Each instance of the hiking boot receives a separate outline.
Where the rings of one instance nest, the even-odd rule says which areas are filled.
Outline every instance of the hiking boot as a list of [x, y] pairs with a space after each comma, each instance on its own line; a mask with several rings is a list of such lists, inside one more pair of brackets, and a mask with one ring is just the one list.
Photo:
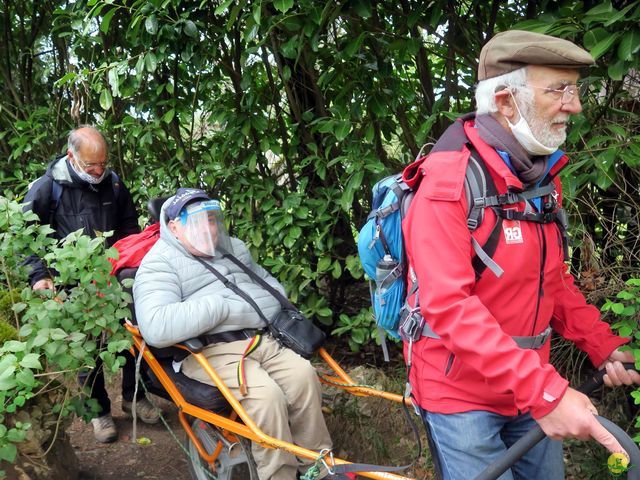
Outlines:
[[117, 440], [118, 436], [116, 426], [111, 415], [107, 414], [93, 419], [91, 421], [94, 431], [94, 435], [97, 441], [103, 443], [111, 443]]
[[[136, 401], [136, 416], [143, 422], [147, 424], [155, 424], [159, 422], [160, 418], [158, 409], [146, 398], [143, 398]], [[133, 401], [122, 400], [122, 410], [127, 414], [132, 416]]]

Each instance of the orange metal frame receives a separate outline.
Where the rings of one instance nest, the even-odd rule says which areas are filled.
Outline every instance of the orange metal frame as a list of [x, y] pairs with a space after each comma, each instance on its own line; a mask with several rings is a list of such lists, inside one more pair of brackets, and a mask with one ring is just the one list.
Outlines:
[[[236, 435], [257, 443], [266, 448], [281, 449], [291, 453], [296, 456], [314, 460], [318, 458], [319, 453], [267, 435], [254, 423], [240, 403], [222, 381], [203, 355], [199, 353], [193, 355], [231, 406], [232, 412], [228, 417], [201, 408], [187, 402], [148, 348], [142, 348], [143, 340], [136, 326], [125, 324], [133, 338], [132, 350], [135, 355], [142, 350], [145, 360], [178, 408], [179, 419], [188, 436], [193, 442], [200, 455], [215, 470], [215, 461], [221, 449], [221, 445], [211, 454], [207, 453], [192, 429], [186, 417], [188, 415], [198, 418], [221, 429], [230, 440], [234, 441]], [[337, 376], [320, 375], [321, 382], [344, 390], [356, 396], [369, 396], [381, 398], [396, 402], [402, 402], [403, 396], [362, 386], [355, 386], [354, 382], [325, 349], [321, 348], [318, 353]], [[412, 478], [384, 472], [358, 472], [359, 476], [375, 479], [406, 480], [413, 480]], [[353, 463], [333, 456], [333, 465]], [[178, 348], [188, 349], [177, 344]]]

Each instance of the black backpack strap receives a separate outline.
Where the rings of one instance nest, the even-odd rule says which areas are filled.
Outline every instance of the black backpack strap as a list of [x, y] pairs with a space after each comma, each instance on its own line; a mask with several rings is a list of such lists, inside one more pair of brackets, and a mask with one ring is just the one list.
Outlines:
[[208, 270], [212, 273], [228, 288], [246, 301], [247, 301], [260, 317], [268, 326], [269, 321], [256, 303], [245, 291], [241, 289], [233, 282], [228, 279], [211, 265], [198, 256], [193, 257], [204, 266]]
[[115, 171], [111, 170], [111, 177], [112, 187], [114, 195], [114, 198], [117, 204], [120, 195], [122, 183], [119, 177]]
[[[478, 228], [484, 217], [484, 210], [487, 206], [487, 199], [498, 197], [498, 193], [492, 178], [479, 154], [473, 145], [468, 142], [467, 146], [470, 152], [465, 179], [465, 185], [468, 202], [468, 215], [467, 224], [471, 232]], [[472, 259], [472, 263], [476, 276], [476, 281], [480, 278], [485, 269], [489, 268], [498, 278], [502, 275], [503, 270], [492, 258], [496, 250], [502, 225], [502, 218], [497, 215], [497, 219], [486, 242], [482, 245], [472, 237], [472, 245], [476, 254]]]
[[468, 213], [467, 224], [470, 231], [476, 230], [483, 220], [484, 212], [484, 206], [482, 201], [487, 197], [487, 178], [491, 178], [484, 166], [484, 162], [476, 158], [477, 154], [476, 150], [471, 150], [468, 162], [465, 178], [465, 187], [468, 203]]
[[49, 225], [53, 227], [53, 222], [56, 210], [59, 204], [62, 194], [63, 190], [63, 186], [59, 182], [52, 178], [51, 189], [50, 202], [49, 221]]
[[287, 310], [298, 310], [283, 294], [269, 284], [234, 256], [227, 252], [223, 257], [228, 259], [241, 269], [256, 283], [261, 286], [277, 299], [283, 308]]

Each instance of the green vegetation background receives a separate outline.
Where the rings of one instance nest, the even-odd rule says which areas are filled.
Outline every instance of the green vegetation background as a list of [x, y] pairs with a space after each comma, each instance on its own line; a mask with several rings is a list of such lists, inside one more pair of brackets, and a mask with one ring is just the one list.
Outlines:
[[96, 124], [110, 138], [112, 164], [132, 190], [141, 214], [149, 198], [171, 193], [178, 185], [204, 188], [224, 200], [232, 233], [247, 242], [260, 262], [285, 283], [292, 299], [317, 321], [347, 336], [354, 351], [369, 343], [375, 334], [367, 310], [368, 296], [355, 246], [356, 233], [369, 211], [370, 190], [375, 181], [412, 161], [424, 143], [433, 142], [455, 116], [471, 110], [478, 51], [493, 33], [514, 27], [553, 34], [583, 44], [598, 62], [585, 76], [584, 112], [576, 117], [565, 148], [573, 159], [563, 179], [573, 232], [572, 267], [586, 293], [597, 303], [622, 288], [624, 280], [635, 275], [638, 265], [638, 166], [640, 162], [640, 71], [640, 2], [506, 1], [242, 0], [8, 1], [0, 5], [0, 183], [3, 195], [20, 199], [54, 156], [64, 151], [67, 131], [82, 123]]

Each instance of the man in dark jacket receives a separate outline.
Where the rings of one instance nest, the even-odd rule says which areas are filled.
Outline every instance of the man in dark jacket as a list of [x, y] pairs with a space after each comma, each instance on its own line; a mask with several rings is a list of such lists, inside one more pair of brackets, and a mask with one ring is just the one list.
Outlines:
[[[58, 240], [73, 232], [83, 228], [84, 234], [95, 237], [98, 232], [114, 231], [114, 235], [107, 239], [107, 246], [128, 235], [139, 232], [138, 218], [130, 193], [115, 173], [108, 168], [108, 147], [103, 135], [94, 127], [84, 126], [72, 131], [69, 136], [67, 154], [55, 160], [49, 165], [45, 174], [32, 183], [25, 198], [26, 208], [36, 213], [42, 224], [50, 224], [54, 231], [53, 236]], [[85, 382], [91, 389], [91, 397], [97, 401], [101, 408], [100, 416], [92, 420], [95, 436], [98, 441], [106, 443], [117, 440], [117, 431], [111, 415], [111, 404], [105, 387], [102, 361], [98, 357], [94, 368]], [[26, 262], [31, 268], [29, 280], [33, 290], [54, 289], [53, 277], [56, 273], [49, 270], [43, 260], [32, 255]], [[126, 363], [123, 369], [122, 390], [123, 399], [122, 407], [125, 412], [131, 411], [135, 387], [135, 361], [129, 352], [125, 352]], [[144, 390], [140, 387], [136, 408], [137, 416], [147, 423], [155, 423], [160, 419], [157, 411], [144, 396]]]
[[[595, 63], [589, 53], [568, 41], [536, 33], [513, 30], [496, 35], [484, 46], [480, 55], [475, 114], [459, 119], [442, 135], [421, 167], [423, 177], [403, 224], [411, 275], [419, 284], [418, 294], [410, 299], [410, 305], [417, 307], [430, 328], [405, 346], [406, 357], [412, 359], [410, 378], [412, 394], [433, 439], [435, 457], [445, 480], [474, 478], [537, 423], [549, 437], [535, 446], [500, 479], [557, 480], [564, 478], [562, 449], [561, 438], [595, 439], [612, 452], [622, 451], [620, 444], [595, 419], [596, 408], [586, 396], [569, 387], [567, 382], [550, 363], [551, 329], [587, 353], [593, 365], [606, 370], [605, 382], [610, 386], [640, 382], [640, 376], [620, 363], [635, 361], [631, 352], [618, 349], [629, 340], [614, 335], [595, 307], [587, 304], [564, 263], [561, 184], [556, 175], [569, 161], [559, 148], [565, 140], [569, 117], [582, 111], [577, 85], [579, 69]], [[485, 198], [474, 196], [474, 204], [483, 208], [483, 220], [476, 229], [469, 221], [468, 195], [475, 193], [465, 188], [465, 171], [479, 162], [500, 197]], [[484, 259], [475, 245], [485, 247], [492, 262], [479, 275], [472, 259]]]

